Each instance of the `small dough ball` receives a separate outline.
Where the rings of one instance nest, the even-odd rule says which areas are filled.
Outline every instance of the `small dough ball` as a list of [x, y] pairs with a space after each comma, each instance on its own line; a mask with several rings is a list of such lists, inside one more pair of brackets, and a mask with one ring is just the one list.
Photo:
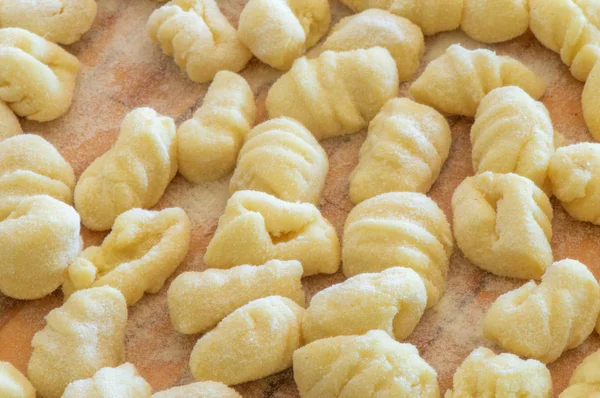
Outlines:
[[592, 398], [598, 396], [600, 393], [600, 351], [597, 351], [585, 358], [575, 370], [569, 382], [569, 387], [562, 392], [559, 396], [559, 398]]
[[99, 370], [90, 378], [74, 381], [67, 386], [61, 398], [151, 398], [152, 394], [152, 389], [146, 380], [139, 375], [134, 365], [126, 363], [117, 367], [106, 367]]
[[452, 200], [454, 234], [458, 245], [467, 259], [481, 268], [498, 276], [527, 279], [540, 279], [553, 259], [550, 244], [552, 233], [552, 223], [553, 211], [548, 197], [530, 180], [515, 174], [501, 174], [486, 172], [466, 179], [455, 189]]
[[362, 398], [371, 396], [384, 397], [404, 397], [439, 398], [440, 394], [436, 371], [420, 357], [417, 348], [411, 344], [398, 343], [383, 331], [375, 330], [362, 335], [341, 336], [318, 340], [295, 351], [293, 358], [294, 379], [298, 387], [301, 398]]
[[35, 389], [26, 377], [9, 362], [0, 361], [0, 396], [6, 398], [36, 398], [36, 393]]
[[529, 13], [528, 0], [465, 0], [461, 25], [462, 30], [473, 39], [485, 43], [495, 43], [507, 41], [515, 38], [526, 32], [529, 26]]
[[0, 141], [13, 136], [21, 134], [23, 132], [18, 119], [14, 114], [5, 102], [0, 101]]
[[[584, 88], [582, 98], [582, 102], [584, 118], [590, 132], [597, 141], [600, 141], [600, 61], [598, 61], [589, 76]], [[598, 48], [600, 52], [600, 47], [598, 47]]]
[[259, 60], [277, 69], [286, 70], [290, 68], [293, 62], [321, 39], [328, 31], [331, 20], [329, 0], [250, 0], [246, 4], [239, 17], [238, 30], [238, 37]]
[[400, 82], [408, 80], [414, 75], [418, 68], [424, 51], [424, 38], [420, 28], [407, 19], [395, 15], [385, 10], [369, 9], [358, 14], [343, 18], [332, 30], [323, 45], [323, 50], [345, 51], [375, 47], [379, 46], [388, 50], [396, 62]]
[[153, 394], [151, 398], [243, 398], [236, 391], [222, 383], [216, 382], [209, 381], [205, 382], [198, 382], [182, 386], [172, 388]]
[[231, 385], [252, 381], [283, 371], [292, 365], [292, 353], [301, 346], [301, 321], [304, 309], [291, 300], [278, 296], [271, 296], [253, 301], [238, 309], [221, 321], [216, 328], [202, 336], [193, 348], [190, 359], [190, 368], [195, 379], [199, 381], [216, 381]]

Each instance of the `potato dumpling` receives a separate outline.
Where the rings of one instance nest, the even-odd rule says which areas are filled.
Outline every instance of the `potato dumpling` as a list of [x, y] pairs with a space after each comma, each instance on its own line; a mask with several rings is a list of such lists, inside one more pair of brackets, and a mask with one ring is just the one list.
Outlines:
[[[600, 61], [599, 61], [593, 69], [589, 76], [584, 88], [582, 98], [582, 102], [584, 118], [590, 132], [596, 141], [600, 141]], [[600, 55], [600, 43], [598, 48], [599, 53]], [[600, 60], [600, 56], [597, 58]]]
[[600, 393], [600, 351], [597, 351], [585, 358], [575, 370], [569, 382], [569, 387], [564, 390], [559, 396], [559, 398], [573, 398], [594, 397]]
[[25, 376], [9, 362], [0, 361], [0, 396], [10, 398], [36, 398], [36, 390]]
[[73, 381], [66, 388], [61, 398], [108, 398], [112, 397], [131, 398], [151, 398], [152, 394], [152, 389], [146, 380], [139, 375], [135, 366], [129, 363], [126, 363], [117, 367], [106, 367], [99, 370], [90, 378]]
[[11, 110], [6, 103], [0, 100], [0, 141], [13, 136], [21, 134], [23, 132], [18, 119]]
[[242, 396], [233, 389], [224, 384], [219, 382], [208, 381], [206, 382], [200, 382], [192, 383], [187, 385], [170, 388], [170, 389], [158, 392], [152, 395], [152, 398], [242, 398]]
[[529, 26], [529, 11], [528, 0], [464, 0], [464, 5], [461, 23], [461, 28], [467, 35], [475, 40], [486, 43], [495, 43], [507, 41], [517, 37], [521, 35], [527, 31]]

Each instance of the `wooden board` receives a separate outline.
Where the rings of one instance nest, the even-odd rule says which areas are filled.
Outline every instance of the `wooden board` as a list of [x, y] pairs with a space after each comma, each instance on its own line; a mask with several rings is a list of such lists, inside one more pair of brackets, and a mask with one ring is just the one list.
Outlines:
[[[135, 107], [148, 106], [176, 119], [178, 124], [187, 119], [200, 104], [208, 86], [192, 83], [149, 38], [145, 29], [146, 20], [158, 4], [150, 0], [98, 0], [99, 12], [93, 27], [82, 40], [67, 48], [82, 62], [74, 103], [69, 113], [56, 121], [43, 124], [23, 122], [24, 131], [40, 134], [54, 144], [72, 165], [78, 175], [98, 156], [110, 148], [118, 134], [118, 127], [124, 115]], [[486, 310], [497, 296], [521, 285], [523, 281], [500, 278], [480, 270], [468, 262], [457, 248], [451, 262], [447, 291], [439, 304], [428, 311], [408, 341], [416, 345], [423, 357], [437, 370], [442, 391], [450, 387], [455, 369], [474, 348], [481, 345], [500, 350], [482, 338], [481, 323]], [[158, 294], [146, 296], [130, 309], [126, 340], [126, 356], [152, 385], [156, 391], [193, 381], [188, 366], [189, 353], [198, 337], [178, 334], [171, 326], [167, 312], [166, 293], [172, 277]], [[526, 64], [547, 81], [549, 88], [543, 99], [551, 114], [556, 130], [564, 135], [568, 143], [592, 140], [583, 122], [580, 100], [582, 84], [574, 80], [557, 55], [542, 47], [528, 32], [518, 39], [492, 47], [500, 53], [513, 56]], [[191, 249], [176, 273], [205, 269], [202, 258], [228, 196], [228, 177], [214, 183], [193, 185], [177, 175], [156, 208], [180, 206], [188, 212], [193, 224]], [[62, 295], [58, 292], [47, 298], [31, 302], [17, 301], [0, 296], [0, 360], [9, 361], [24, 372], [31, 352], [30, 342], [33, 334], [44, 326], [44, 315], [62, 303]], [[320, 209], [342, 235], [344, 219], [352, 206], [348, 196], [348, 177], [357, 161], [358, 151], [365, 137], [363, 133], [323, 141], [331, 165]], [[588, 265], [596, 277], [600, 277], [600, 227], [573, 221], [554, 199], [553, 246], [555, 259], [575, 258]], [[472, 120], [451, 117], [453, 140], [450, 156], [430, 195], [451, 218], [450, 201], [453, 190], [467, 176], [472, 174], [469, 135]], [[298, 397], [292, 373], [288, 370], [265, 379], [235, 387], [245, 398]], [[550, 366], [556, 394], [564, 389], [573, 370], [584, 357], [600, 347], [600, 340], [595, 332], [582, 346], [565, 354]], [[260, 122], [266, 119], [264, 102], [269, 85], [281, 74], [254, 59], [241, 74], [250, 82], [257, 98]], [[427, 39], [426, 52], [419, 74], [428, 61], [440, 55], [449, 44], [459, 42], [470, 48], [485, 47], [468, 39], [462, 33], [450, 32]], [[308, 298], [325, 287], [343, 280], [343, 275], [339, 272], [332, 276], [314, 276], [303, 279]], [[223, 11], [235, 25], [245, 0], [217, 0]], [[336, 1], [331, 0], [334, 23], [350, 13]], [[99, 243], [105, 234], [83, 231], [86, 245]], [[402, 84], [401, 95], [406, 96], [409, 83]]]

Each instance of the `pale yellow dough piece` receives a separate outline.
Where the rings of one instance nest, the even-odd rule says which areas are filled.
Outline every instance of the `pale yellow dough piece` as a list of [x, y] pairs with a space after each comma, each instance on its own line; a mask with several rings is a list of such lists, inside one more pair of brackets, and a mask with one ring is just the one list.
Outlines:
[[600, 60], [592, 70], [585, 85], [582, 96], [583, 116], [584, 114], [585, 121], [592, 136], [598, 141], [600, 141]]
[[285, 118], [270, 119], [254, 128], [246, 136], [244, 145], [240, 151], [236, 167], [230, 183], [230, 193], [242, 190], [252, 190], [264, 192], [286, 201], [295, 202], [309, 202], [315, 205], [319, 203], [329, 168], [327, 154], [311, 133], [301, 124], [293, 119]]
[[553, 259], [550, 244], [552, 233], [552, 223], [553, 211], [548, 197], [530, 180], [515, 174], [501, 174], [487, 172], [466, 178], [456, 189], [452, 198], [453, 222], [454, 235], [458, 246], [469, 261], [487, 271], [500, 276], [527, 279], [540, 279]]
[[160, 115], [151, 108], [138, 108], [127, 114], [121, 124], [119, 137], [111, 149], [93, 161], [83, 173], [76, 185], [74, 195], [75, 207], [81, 216], [83, 224], [89, 229], [102, 231], [110, 229], [118, 215], [133, 208], [149, 208], [155, 205], [163, 194], [167, 186], [177, 171], [177, 153], [175, 124], [171, 118]]
[[242, 146], [245, 137], [255, 123], [256, 113], [256, 107], [253, 92], [244, 78], [232, 72], [226, 71], [220, 71], [216, 75], [203, 100], [203, 105], [194, 113], [193, 117], [180, 125], [177, 130], [177, 143], [179, 172], [189, 181], [197, 183], [216, 180], [228, 174], [234, 169], [239, 151]]
[[406, 98], [395, 98], [387, 102], [369, 125], [367, 138], [361, 147], [358, 164], [350, 176], [350, 198], [355, 204], [385, 192], [408, 191], [426, 193], [437, 179], [441, 169], [447, 159], [452, 140], [450, 127], [444, 117], [432, 108], [417, 103]]
[[302, 123], [318, 140], [357, 132], [366, 126], [388, 100], [397, 96], [399, 89], [399, 82], [396, 64], [389, 51], [380, 47], [340, 52], [325, 51], [317, 58], [309, 60], [305, 57], [297, 59], [289, 72], [280, 77], [271, 87], [267, 95], [266, 106], [270, 118], [285, 116], [293, 118]]
[[228, 268], [245, 264], [259, 265], [273, 259], [288, 260], [297, 260], [302, 263], [305, 276], [321, 273], [333, 274], [338, 270], [340, 263], [340, 244], [335, 230], [314, 205], [306, 203], [295, 203], [283, 201], [265, 193], [254, 191], [237, 191], [228, 201], [224, 214], [220, 217], [216, 231], [207, 248], [204, 258], [206, 265], [213, 268]]
[[217, 381], [228, 385], [232, 385], [259, 379], [284, 370], [292, 366], [292, 353], [301, 346], [301, 321], [304, 309], [291, 300], [278, 296], [271, 296], [253, 301], [238, 309], [222, 320], [217, 327], [200, 338], [194, 347], [190, 359], [190, 369], [197, 381]]
[[363, 334], [370, 330], [381, 329], [398, 340], [403, 340], [411, 334], [423, 315], [427, 302], [427, 292], [421, 277], [412, 269], [394, 266], [379, 273], [366, 273], [357, 275], [339, 284], [334, 285], [319, 292], [313, 297], [304, 315], [302, 323], [303, 336], [306, 343], [325, 338], [342, 335]]
[[7, 104], [0, 100], [0, 141], [13, 136], [21, 134], [23, 132], [18, 119], [14, 114]]
[[242, 265], [227, 270], [211, 269], [201, 272], [186, 272], [178, 276], [171, 284], [168, 291], [168, 305], [170, 317], [174, 327], [178, 332], [188, 334], [202, 333], [213, 327], [224, 318], [237, 309], [254, 300], [264, 297], [275, 295], [289, 298], [301, 306], [305, 306], [305, 297], [302, 287], [301, 278], [303, 273], [302, 264], [294, 260], [287, 261], [271, 260], [260, 266]]
[[343, 242], [343, 271], [347, 278], [362, 273], [379, 272], [388, 268], [400, 266], [412, 269], [420, 275], [426, 287], [428, 299], [427, 307], [435, 306], [444, 292], [450, 257], [453, 251], [452, 231], [444, 213], [433, 200], [421, 193], [395, 192], [380, 195], [360, 203], [349, 213], [344, 227]]
[[238, 30], [238, 37], [259, 60], [277, 69], [286, 70], [290, 68], [295, 59], [301, 56], [327, 33], [331, 20], [329, 0], [250, 0], [246, 4], [239, 17]]
[[182, 386], [176, 387], [153, 394], [151, 398], [243, 398], [236, 391], [222, 383], [216, 382], [209, 381], [205, 382], [198, 382]]
[[36, 398], [36, 392], [34, 388], [27, 378], [9, 362], [0, 361], [0, 396], [4, 398]]
[[492, 305], [485, 316], [483, 332], [484, 337], [496, 343], [503, 349], [523, 357], [536, 359], [545, 363], [553, 362], [565, 351], [579, 346], [593, 332], [600, 309], [600, 288], [595, 278], [585, 265], [575, 260], [567, 259], [552, 264], [545, 273], [539, 285], [532, 281], [499, 297]]
[[461, 24], [461, 28], [466, 34], [475, 40], [486, 43], [494, 43], [507, 41], [517, 37], [526, 32], [529, 26], [529, 11], [528, 0], [464, 0], [464, 6]]
[[595, 398], [600, 396], [600, 351], [598, 351], [586, 357], [583, 361], [575, 370], [569, 382], [569, 387], [562, 392], [559, 396], [559, 398]]
[[551, 191], [550, 182], [548, 178], [548, 166], [550, 159], [554, 152], [554, 132], [550, 116], [545, 106], [540, 102], [534, 100], [524, 91], [520, 87], [511, 86], [498, 88], [493, 90], [483, 98], [477, 110], [474, 123], [471, 129], [472, 159], [473, 169], [476, 174], [488, 171], [499, 173], [514, 173], [529, 178], [548, 195]]
[[449, 47], [444, 54], [430, 63], [422, 74], [410, 87], [410, 93], [418, 102], [431, 106], [444, 113], [468, 116], [474, 116], [481, 100], [493, 89], [504, 86], [518, 86], [535, 99], [539, 99], [543, 94], [546, 88], [546, 83], [520, 62], [510, 57], [497, 55], [493, 52], [486, 49], [468, 50], [456, 44]]
[[56, 42], [67, 45], [78, 41], [91, 27], [96, 15], [97, 7], [95, 0], [3, 0], [0, 4], [0, 27], [19, 27], [39, 35], [52, 42]]
[[159, 211], [151, 211], [140, 209], [133, 209], [121, 214], [116, 220], [111, 232], [99, 246], [91, 246], [81, 252], [67, 270], [67, 278], [62, 288], [65, 299], [78, 290], [107, 285], [120, 290], [129, 305], [133, 305], [142, 298], [145, 292], [156, 293], [161, 289], [167, 279], [182, 262], [188, 251], [191, 233], [191, 223], [185, 212], [179, 208], [169, 208]]
[[76, 57], [67, 52], [59, 46], [35, 34], [19, 28], [2, 28], [0, 32], [0, 90], [0, 100], [5, 101], [16, 114], [31, 120], [42, 122], [53, 120], [66, 113], [71, 104], [77, 75], [80, 65]]
[[235, 29], [221, 12], [215, 0], [172, 0], [153, 12], [148, 20], [147, 29], [151, 39], [160, 45], [163, 52], [169, 56], [173, 56], [177, 65], [195, 82], [202, 83], [211, 81], [220, 70], [238, 72], [244, 68], [253, 55], [239, 40]]
[[126, 363], [117, 367], [106, 367], [99, 370], [90, 378], [74, 381], [69, 384], [65, 390], [61, 398], [151, 398], [152, 394], [152, 389], [146, 380], [139, 375], [134, 365]]
[[108, 286], [104, 286], [83, 290], [75, 293], [60, 307], [51, 311], [46, 317], [46, 327], [35, 334], [32, 340], [33, 352], [28, 364], [28, 376], [41, 398], [60, 398], [68, 384], [74, 381], [91, 377], [103, 367], [116, 367], [124, 362], [124, 343], [127, 318], [127, 307], [124, 296], [117, 290]]
[[323, 45], [323, 50], [344, 51], [369, 48], [378, 46], [387, 49], [395, 60], [397, 66], [399, 81], [405, 81], [410, 79], [418, 69], [424, 49], [424, 38], [420, 28], [407, 19], [398, 16], [384, 10], [374, 9], [368, 9], [358, 14], [343, 18], [332, 30]]
[[504, 353], [497, 355], [492, 351], [482, 346], [473, 351], [458, 368], [453, 379], [453, 390], [446, 391], [445, 398], [512, 398], [517, 397], [540, 398], [552, 398], [552, 382], [550, 373], [544, 364], [536, 360], [524, 360], [510, 353]]
[[362, 335], [340, 336], [315, 341], [295, 351], [293, 358], [294, 378], [302, 398], [357, 398], [372, 397], [391, 398], [395, 397], [412, 398], [436, 398], [440, 397], [436, 371], [420, 357], [415, 346], [394, 341], [386, 332], [375, 330]]

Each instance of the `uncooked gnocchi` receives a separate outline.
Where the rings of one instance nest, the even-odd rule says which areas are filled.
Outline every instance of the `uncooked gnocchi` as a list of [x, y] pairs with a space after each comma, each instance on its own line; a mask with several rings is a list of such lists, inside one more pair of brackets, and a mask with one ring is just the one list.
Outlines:
[[251, 301], [264, 297], [275, 295], [289, 298], [301, 306], [305, 306], [305, 296], [302, 289], [301, 278], [303, 273], [302, 264], [294, 260], [287, 261], [271, 260], [260, 266], [242, 265], [227, 270], [211, 269], [201, 272], [186, 272], [178, 276], [171, 284], [168, 291], [168, 305], [170, 317], [174, 328], [181, 333], [189, 334], [202, 333], [213, 327], [229, 314]]
[[216, 328], [201, 337], [193, 348], [190, 359], [191, 372], [197, 381], [217, 381], [228, 385], [232, 385], [259, 379], [291, 367], [293, 352], [301, 346], [301, 321], [304, 309], [291, 300], [278, 296], [271, 296], [253, 301], [238, 309], [222, 320]]
[[365, 273], [354, 276], [339, 284], [328, 287], [314, 295], [303, 317], [302, 327], [305, 343], [333, 336], [363, 334], [371, 330], [382, 330], [398, 340], [403, 340], [411, 334], [423, 315], [427, 302], [427, 292], [421, 277], [412, 269], [400, 267], [393, 267], [378, 273]]
[[195, 82], [202, 83], [211, 81], [220, 70], [225, 70], [237, 72], [243, 69], [252, 56], [251, 52], [241, 43], [234, 28], [220, 10], [215, 0], [172, 0], [153, 12], [148, 20], [147, 29], [152, 40], [159, 44], [166, 55], [173, 56], [177, 65]]
[[5, 102], [0, 100], [0, 141], [13, 136], [21, 134], [23, 132], [21, 128], [20, 124], [17, 118], [12, 111]]
[[559, 398], [592, 398], [597, 397], [600, 392], [600, 351], [598, 351], [586, 357], [583, 361], [575, 370], [569, 382], [569, 387], [564, 390], [559, 396]]
[[106, 367], [99, 370], [90, 378], [73, 381], [66, 388], [61, 398], [151, 398], [152, 394], [152, 389], [146, 380], [139, 375], [136, 368], [131, 363], [126, 363], [116, 367]]
[[0, 32], [0, 90], [0, 100], [6, 102], [15, 113], [28, 119], [41, 122], [53, 120], [66, 113], [71, 104], [77, 75], [80, 65], [76, 57], [67, 52], [59, 46], [35, 34], [19, 28], [2, 28]]
[[303, 125], [293, 119], [285, 118], [278, 118], [269, 120], [253, 128], [247, 135], [243, 146], [239, 154], [237, 165], [230, 183], [230, 193], [242, 190], [252, 190], [265, 192], [280, 199], [291, 202], [309, 202], [318, 205], [329, 167], [327, 154], [314, 137]]
[[295, 351], [293, 357], [294, 378], [302, 398], [339, 398], [392, 397], [439, 398], [440, 394], [436, 371], [420, 357], [415, 345], [398, 343], [383, 331], [375, 330], [362, 335], [340, 336], [315, 341]]
[[472, 352], [459, 367], [454, 375], [453, 382], [453, 389], [446, 392], [445, 398], [489, 397], [498, 398], [524, 397], [547, 398], [552, 398], [552, 381], [549, 371], [544, 364], [536, 360], [524, 360], [510, 353], [505, 353], [497, 355], [492, 351], [483, 347], [479, 347]]
[[449, 264], [449, 260], [453, 250], [453, 241], [451, 229], [445, 215], [435, 202], [423, 194], [406, 192], [394, 192], [380, 195], [360, 203], [349, 213], [344, 227], [343, 242], [343, 271], [347, 278], [362, 273], [379, 272], [388, 268], [400, 266], [412, 269], [420, 275], [426, 287], [428, 299], [427, 308], [436, 305], [445, 290], [445, 282]]
[[[593, 137], [598, 141], [600, 141], [600, 61], [598, 61], [596, 65], [592, 70], [587, 80], [583, 91], [582, 100], [583, 114], [588, 128]], [[598, 48], [600, 52], [600, 47], [598, 47]], [[598, 59], [600, 60], [600, 55]]]
[[243, 398], [236, 391], [222, 383], [216, 382], [209, 381], [205, 382], [198, 382], [182, 386], [176, 387], [153, 394], [151, 398]]
[[250, 0], [246, 4], [239, 17], [238, 30], [238, 37], [259, 60], [277, 69], [286, 70], [290, 68], [295, 59], [301, 56], [327, 33], [331, 20], [329, 0]]
[[93, 161], [83, 173], [76, 185], [74, 195], [75, 207], [81, 216], [82, 222], [89, 229], [102, 231], [110, 229], [117, 217], [122, 213], [133, 208], [149, 208], [155, 205], [163, 194], [167, 186], [177, 171], [177, 154], [175, 125], [172, 119], [161, 115], [149, 108], [138, 108], [127, 114], [121, 124], [119, 137], [111, 149]]
[[501, 174], [487, 172], [466, 178], [456, 189], [452, 198], [453, 220], [454, 235], [458, 246], [469, 261], [487, 271], [500, 276], [527, 279], [540, 279], [553, 259], [550, 244], [552, 233], [552, 223], [553, 211], [548, 197], [530, 180], [515, 174]]
[[532, 281], [499, 297], [491, 306], [484, 319], [484, 337], [496, 343], [502, 348], [522, 357], [533, 358], [545, 363], [553, 362], [565, 351], [579, 346], [593, 332], [600, 309], [600, 288], [595, 278], [585, 265], [575, 260], [567, 259], [552, 264], [544, 275], [539, 285]]
[[484, 49], [468, 50], [456, 44], [449, 47], [444, 54], [430, 63], [422, 74], [410, 87], [410, 93], [418, 102], [431, 106], [444, 113], [468, 116], [475, 116], [477, 108], [484, 96], [494, 89], [503, 86], [518, 86], [535, 99], [539, 99], [543, 94], [546, 88], [546, 83], [520, 62], [507, 56], [498, 56], [494, 52]]
[[340, 244], [335, 230], [314, 205], [306, 203], [295, 203], [283, 201], [265, 193], [254, 191], [237, 191], [228, 201], [224, 214], [220, 217], [216, 231], [207, 248], [204, 258], [206, 265], [213, 268], [230, 268], [242, 264], [260, 265], [272, 259], [289, 260], [299, 260], [302, 264], [305, 276], [321, 273], [336, 273], [340, 264]]
[[375, 9], [368, 9], [358, 14], [343, 18], [333, 29], [322, 46], [323, 50], [344, 51], [369, 48], [378, 46], [387, 49], [395, 60], [397, 66], [399, 81], [405, 81], [411, 78], [418, 69], [424, 49], [424, 38], [420, 28], [408, 20], [383, 10]]
[[9, 362], [0, 361], [0, 396], [7, 398], [36, 398], [36, 392], [34, 388], [27, 378]]
[[451, 143], [451, 130], [445, 118], [432, 108], [414, 102], [406, 98], [396, 98], [387, 102], [369, 125], [367, 138], [361, 147], [358, 164], [350, 176], [350, 198], [355, 204], [385, 192], [404, 191], [427, 193], [438, 177], [441, 169], [447, 159]]
[[255, 123], [256, 109], [253, 92], [244, 78], [234, 73], [227, 71], [220, 71], [216, 75], [203, 100], [203, 105], [194, 113], [193, 117], [180, 125], [177, 130], [177, 143], [179, 172], [188, 180], [197, 183], [215, 180], [227, 175], [234, 169], [239, 151], [242, 146], [245, 137]]
[[151, 211], [140, 209], [133, 209], [121, 214], [116, 220], [111, 232], [99, 246], [90, 246], [80, 253], [67, 270], [67, 278], [62, 288], [65, 299], [76, 291], [92, 287], [108, 285], [117, 289], [124, 295], [128, 305], [134, 305], [146, 292], [156, 293], [161, 289], [165, 281], [175, 270], [183, 260], [188, 250], [191, 232], [190, 220], [181, 208], [168, 208], [160, 211]]
[[266, 100], [266, 107], [270, 118], [285, 116], [293, 118], [302, 123], [318, 140], [341, 135], [354, 133], [364, 128], [388, 100], [397, 96], [399, 89], [399, 82], [396, 64], [389, 51], [380, 47], [340, 52], [325, 51], [317, 59], [298, 58], [289, 72], [279, 78], [270, 88]]
[[108, 286], [103, 286], [76, 292], [60, 307], [51, 311], [46, 317], [46, 326], [34, 335], [32, 341], [33, 351], [28, 364], [28, 377], [40, 396], [46, 398], [60, 398], [68, 384], [76, 380], [92, 377], [97, 371], [104, 367], [116, 367], [124, 362], [124, 343], [127, 318], [127, 306], [123, 295], [117, 290]]

